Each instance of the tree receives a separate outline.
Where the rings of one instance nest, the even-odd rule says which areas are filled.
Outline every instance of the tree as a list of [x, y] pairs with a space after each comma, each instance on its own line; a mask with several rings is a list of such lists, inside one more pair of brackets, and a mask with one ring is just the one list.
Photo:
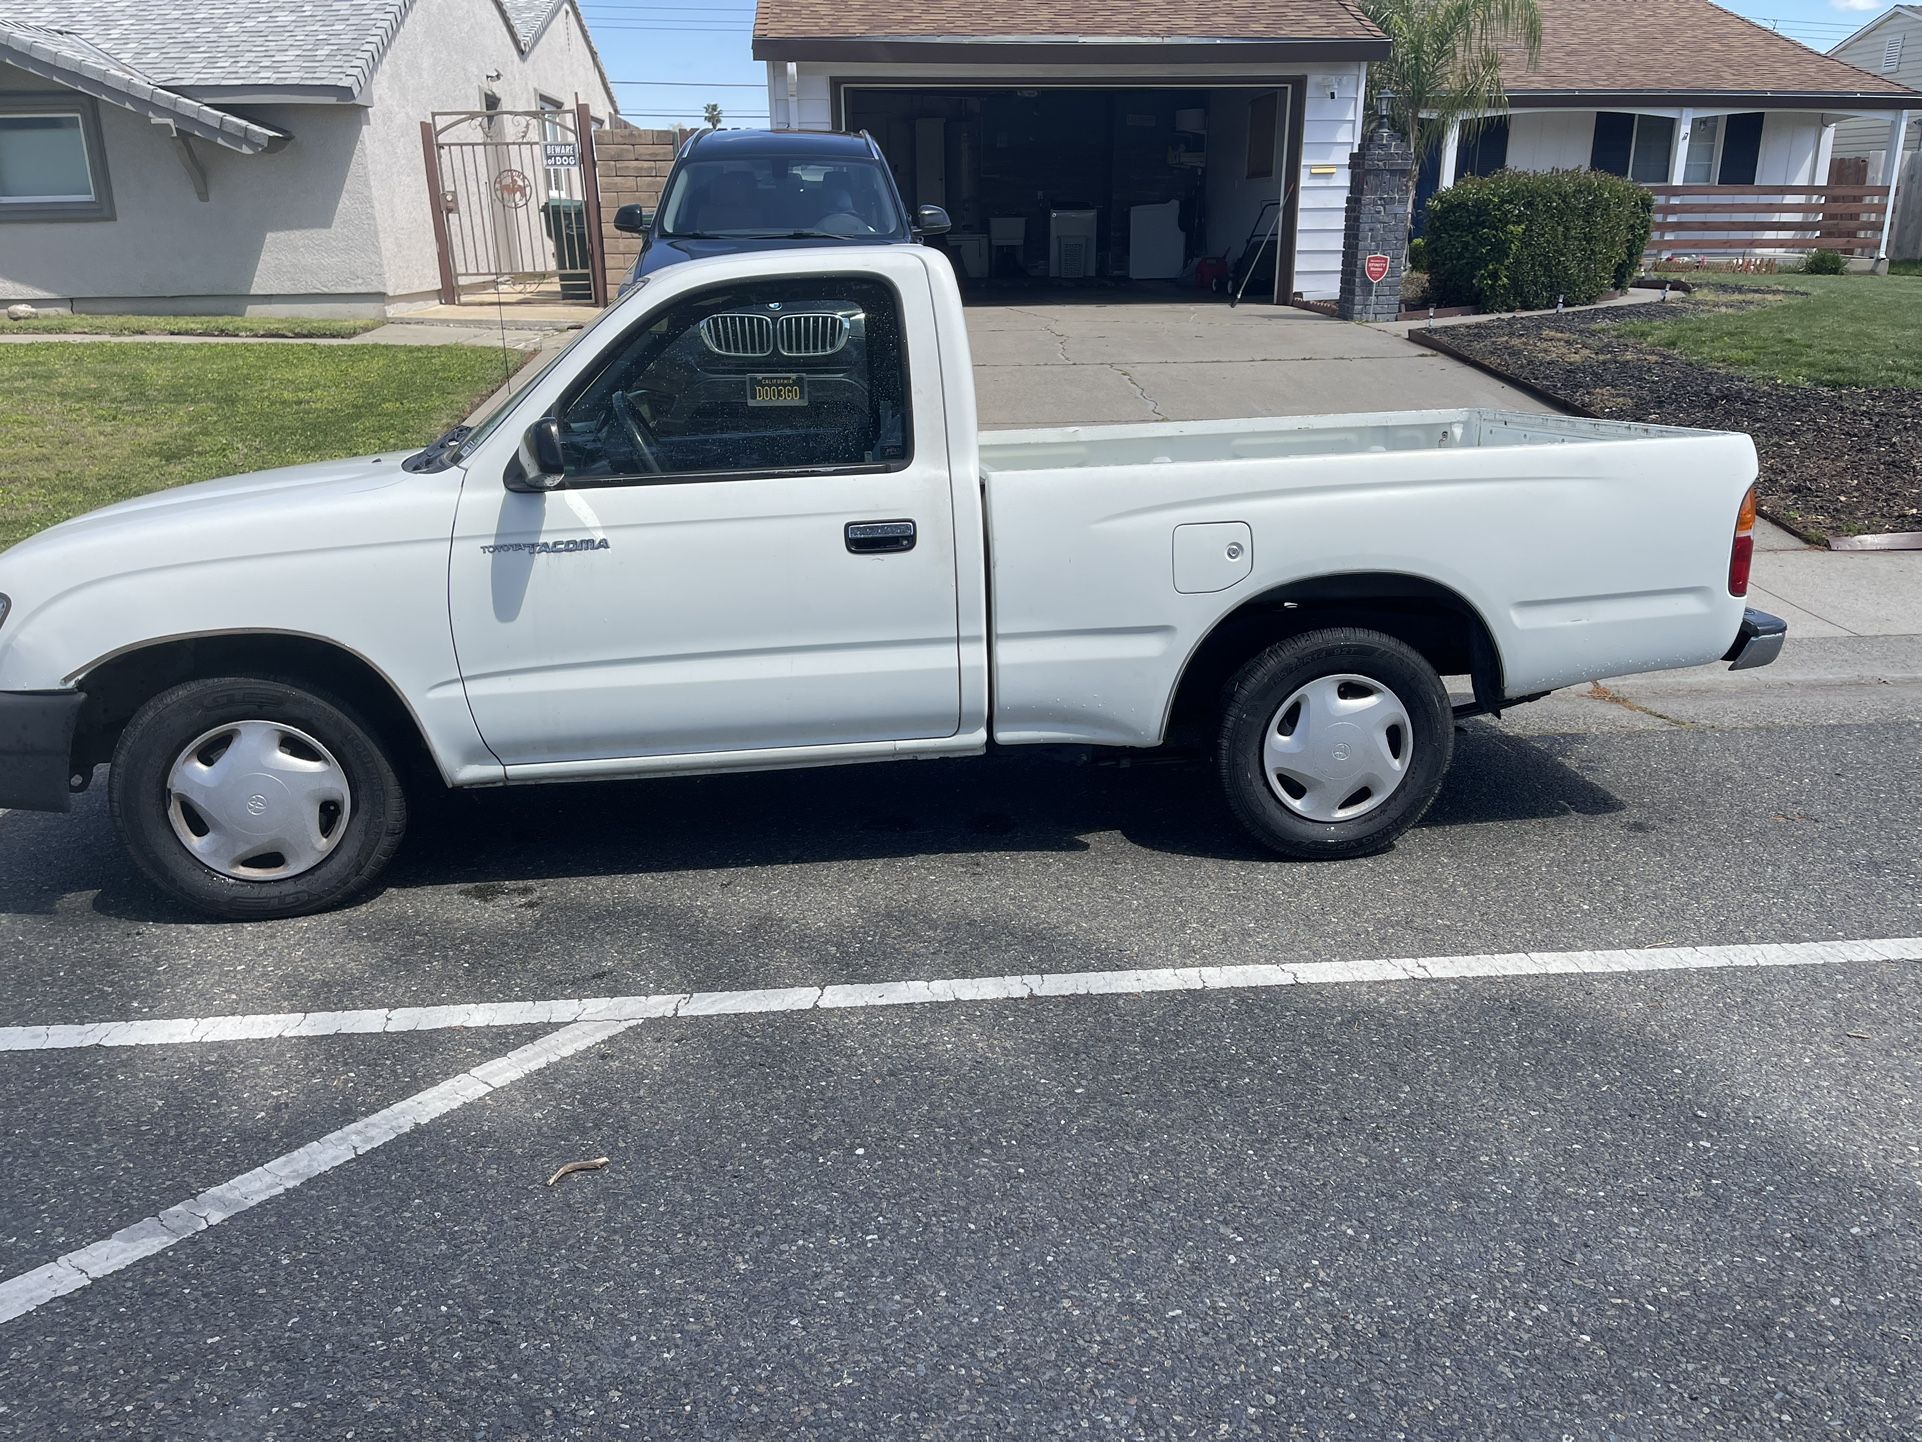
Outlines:
[[709, 129], [718, 129], [721, 125], [723, 116], [720, 105], [716, 103], [709, 103], [704, 106], [704, 120]]
[[1438, 149], [1449, 129], [1459, 123], [1471, 136], [1487, 118], [1506, 114], [1508, 108], [1502, 73], [1505, 53], [1512, 64], [1517, 49], [1531, 66], [1539, 57], [1542, 21], [1536, 0], [1361, 0], [1362, 9], [1393, 43], [1389, 58], [1369, 64], [1370, 110], [1385, 96], [1390, 121], [1414, 149], [1417, 166]]

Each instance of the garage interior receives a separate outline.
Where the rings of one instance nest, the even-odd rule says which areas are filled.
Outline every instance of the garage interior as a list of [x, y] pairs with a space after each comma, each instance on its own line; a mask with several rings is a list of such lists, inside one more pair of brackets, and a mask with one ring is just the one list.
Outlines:
[[919, 84], [914, 88], [848, 83], [840, 88], [839, 113], [846, 129], [869, 131], [883, 150], [908, 203], [942, 205], [954, 227], [941, 241], [968, 293], [978, 298], [1039, 289], [1093, 290], [1112, 300], [1132, 291], [1164, 300], [1178, 287], [1192, 294], [1239, 284], [1250, 265], [1245, 299], [1279, 301], [1291, 294], [1296, 216], [1285, 178], [1298, 172], [1298, 139], [1290, 122], [1295, 86], [1273, 79], [1245, 84], [1184, 88], [1042, 85]]

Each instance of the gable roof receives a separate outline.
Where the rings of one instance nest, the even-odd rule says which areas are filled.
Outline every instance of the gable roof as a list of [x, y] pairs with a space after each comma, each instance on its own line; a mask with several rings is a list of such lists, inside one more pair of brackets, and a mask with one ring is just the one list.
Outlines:
[[1705, 0], [1538, 0], [1544, 22], [1539, 62], [1530, 67], [1518, 51], [1512, 51], [1505, 72], [1512, 102], [1545, 96], [1702, 96], [1849, 102], [1899, 109], [1905, 97], [1922, 106], [1922, 97], [1898, 83], [1812, 49]]
[[1047, 5], [1021, 0], [758, 0], [754, 31], [755, 55], [774, 59], [794, 41], [949, 43], [994, 42], [1005, 44], [1169, 41], [1354, 42], [1379, 53], [1384, 44], [1382, 34], [1351, 0], [1165, 0], [1055, 0]]
[[78, 35], [158, 86], [181, 92], [303, 90], [334, 92], [326, 98], [352, 99], [361, 92], [410, 7], [411, 0], [194, 0], [0, 0], [0, 17], [39, 24]]
[[157, 86], [144, 76], [84, 39], [64, 31], [0, 18], [0, 59], [27, 72], [174, 127], [176, 131], [246, 153], [257, 153], [286, 138], [280, 131], [240, 118]]
[[1898, 4], [1872, 18], [1860, 28], [1842, 40], [1830, 46], [1827, 54], [1836, 55], [1844, 48], [1867, 36], [1892, 20], [1902, 19], [1914, 22], [1922, 22], [1922, 7], [1904, 4]]
[[[277, 92], [311, 93], [314, 99], [353, 100], [360, 95], [412, 7], [411, 0], [147, 0], [0, 0], [0, 22], [27, 23], [66, 33], [158, 87], [220, 99]], [[569, 0], [490, 0], [521, 53], [525, 55]]]

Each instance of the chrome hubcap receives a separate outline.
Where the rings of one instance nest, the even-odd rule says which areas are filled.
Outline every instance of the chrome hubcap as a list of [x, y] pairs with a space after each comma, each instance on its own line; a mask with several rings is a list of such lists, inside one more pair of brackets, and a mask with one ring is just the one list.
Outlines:
[[1266, 729], [1263, 750], [1264, 773], [1276, 797], [1295, 814], [1317, 822], [1347, 821], [1367, 814], [1386, 802], [1407, 776], [1414, 740], [1408, 714], [1394, 692], [1370, 677], [1346, 674], [1320, 677], [1299, 688], [1282, 703]]
[[239, 880], [266, 881], [298, 876], [320, 864], [343, 838], [352, 808], [346, 773], [331, 753], [314, 738], [292, 727], [259, 719], [225, 724], [206, 733], [180, 752], [168, 776], [167, 810], [175, 834], [183, 846], [212, 871]]

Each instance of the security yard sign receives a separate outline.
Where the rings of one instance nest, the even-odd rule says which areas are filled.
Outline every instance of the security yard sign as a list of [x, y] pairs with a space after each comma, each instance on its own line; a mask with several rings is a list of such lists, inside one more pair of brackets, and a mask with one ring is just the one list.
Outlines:
[[1378, 284], [1386, 278], [1390, 269], [1390, 256], [1378, 253], [1366, 256], [1364, 262], [1365, 275], [1371, 284]]

